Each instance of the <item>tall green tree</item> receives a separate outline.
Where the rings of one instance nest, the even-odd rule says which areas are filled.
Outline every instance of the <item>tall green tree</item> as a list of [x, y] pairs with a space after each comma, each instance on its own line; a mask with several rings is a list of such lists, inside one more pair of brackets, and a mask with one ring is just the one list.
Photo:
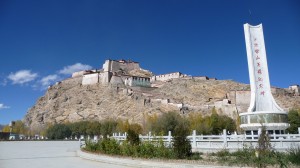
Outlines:
[[108, 135], [111, 136], [113, 132], [114, 133], [116, 130], [117, 126], [117, 122], [113, 120], [106, 120], [102, 122], [101, 127], [101, 136], [102, 134], [105, 139], [106, 139]]
[[192, 152], [191, 144], [187, 137], [190, 133], [189, 124], [187, 120], [185, 119], [183, 119], [178, 122], [179, 123], [175, 126], [173, 144], [173, 149], [175, 154], [177, 158], [181, 159], [186, 158], [191, 156]]
[[156, 122], [153, 126], [153, 128], [152, 128], [155, 133], [160, 134], [160, 133], [167, 134], [168, 132], [169, 131], [174, 132], [176, 127], [182, 118], [181, 117], [178, 113], [174, 112], [169, 112], [162, 114], [156, 121]]
[[53, 126], [52, 126], [47, 129], [46, 134], [49, 139], [55, 140], [59, 140], [70, 137], [72, 133], [70, 129], [67, 125], [63, 124], [57, 124]]
[[288, 121], [290, 125], [290, 127], [286, 130], [290, 133], [293, 134], [297, 134], [298, 132], [298, 127], [300, 127], [300, 115], [298, 110], [292, 109], [294, 110], [290, 110], [288, 113]]

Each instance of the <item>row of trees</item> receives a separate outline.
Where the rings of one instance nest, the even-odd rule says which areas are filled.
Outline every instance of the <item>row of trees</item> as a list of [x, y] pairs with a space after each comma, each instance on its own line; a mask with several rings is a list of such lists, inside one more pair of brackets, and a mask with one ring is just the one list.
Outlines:
[[167, 135], [169, 130], [173, 134], [177, 132], [179, 125], [182, 131], [183, 129], [185, 134], [190, 135], [192, 132], [192, 130], [196, 130], [198, 134], [218, 134], [222, 133], [223, 128], [233, 132], [236, 128], [234, 120], [226, 116], [220, 116], [214, 111], [212, 115], [203, 117], [201, 114], [192, 114], [186, 117], [184, 117], [175, 112], [169, 112], [165, 113], [158, 117], [154, 115], [147, 118], [146, 124], [143, 129], [141, 125], [133, 123], [131, 124], [127, 121], [123, 121], [105, 120], [101, 122], [93, 121], [85, 121], [73, 123], [57, 124], [49, 127], [46, 132], [46, 136], [51, 139], [62, 139], [66, 137], [78, 137], [81, 135], [91, 135], [89, 136], [97, 135], [101, 135], [105, 137], [115, 132], [123, 132], [121, 133], [132, 131], [138, 134], [146, 133], [150, 131], [154, 134], [159, 135]]
[[[100, 122], [94, 121], [84, 121], [72, 123], [66, 123], [48, 126], [43, 132], [42, 130], [42, 135], [45, 135], [54, 139], [60, 139], [63, 137], [67, 137], [85, 135], [101, 135], [105, 136], [110, 135], [114, 132], [128, 132], [129, 128], [133, 130], [139, 134], [145, 134], [150, 131], [157, 135], [165, 135], [170, 131], [174, 132], [177, 125], [183, 123], [187, 128], [189, 134], [191, 134], [192, 130], [196, 130], [197, 134], [209, 135], [210, 134], [221, 134], [224, 128], [230, 132], [236, 131], [238, 127], [235, 121], [229, 117], [224, 115], [218, 115], [214, 108], [210, 116], [202, 116], [201, 113], [191, 113], [185, 116], [181, 116], [175, 112], [169, 112], [159, 116], [155, 115], [149, 116], [145, 116], [145, 122], [143, 126], [136, 124], [131, 124], [127, 121], [116, 120], [105, 120]], [[288, 114], [288, 119], [290, 126], [287, 130], [290, 133], [298, 133], [298, 127], [300, 127], [300, 110], [291, 110]], [[27, 128], [21, 120], [17, 120], [12, 130], [13, 133], [28, 135], [32, 134], [28, 128]], [[10, 127], [7, 125], [3, 127], [2, 132], [10, 132]], [[52, 132], [64, 132], [60, 135], [52, 134]]]
[[[29, 130], [21, 120], [17, 120], [12, 128], [11, 132], [12, 131], [14, 133], [27, 135], [31, 132]], [[5, 125], [2, 129], [2, 132], [10, 132], [10, 128], [9, 125]]]

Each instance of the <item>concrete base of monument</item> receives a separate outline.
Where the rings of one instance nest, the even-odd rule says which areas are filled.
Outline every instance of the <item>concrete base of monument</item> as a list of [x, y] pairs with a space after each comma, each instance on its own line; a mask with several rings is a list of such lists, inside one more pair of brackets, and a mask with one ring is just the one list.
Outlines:
[[241, 113], [240, 116], [241, 122], [240, 129], [241, 127], [245, 131], [247, 135], [259, 135], [262, 128], [265, 127], [265, 128], [268, 132], [268, 134], [284, 134], [286, 129], [289, 127], [287, 113], [285, 112], [261, 111], [257, 111], [255, 112], [249, 112]]

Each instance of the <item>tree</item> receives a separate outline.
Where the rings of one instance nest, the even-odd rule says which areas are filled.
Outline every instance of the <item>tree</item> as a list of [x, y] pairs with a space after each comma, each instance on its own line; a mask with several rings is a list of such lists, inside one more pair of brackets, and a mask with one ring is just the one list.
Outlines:
[[10, 132], [10, 128], [9, 125], [7, 125], [3, 127], [2, 132]]
[[127, 141], [132, 145], [139, 145], [140, 143], [139, 134], [133, 130], [134, 129], [129, 128], [127, 136]]
[[298, 133], [298, 127], [300, 127], [300, 115], [298, 110], [292, 109], [294, 110], [290, 110], [288, 114], [288, 121], [290, 125], [290, 126], [287, 130], [289, 133], [296, 134]]
[[101, 123], [94, 121], [92, 122], [88, 122], [86, 129], [87, 136], [88, 135], [92, 135], [92, 136], [96, 135], [100, 135], [101, 133]]
[[53, 140], [56, 139], [63, 139], [67, 137], [70, 137], [72, 133], [70, 129], [67, 125], [63, 124], [58, 124], [48, 128], [46, 132], [46, 134], [48, 138]]
[[13, 133], [22, 134], [28, 134], [28, 129], [25, 125], [21, 120], [17, 120], [16, 122], [15, 120], [15, 125], [13, 127], [12, 131]]
[[110, 120], [106, 120], [102, 123], [101, 128], [101, 136], [102, 134], [105, 139], [106, 139], [108, 135], [112, 135], [112, 133], [116, 131], [117, 123], [116, 121]]
[[169, 131], [174, 132], [176, 127], [182, 118], [181, 117], [178, 113], [174, 112], [167, 112], [169, 113], [165, 113], [158, 118], [156, 123], [153, 126], [153, 131], [158, 134], [160, 133], [167, 134], [168, 132]]
[[216, 135], [217, 134], [221, 133], [222, 131], [222, 127], [219, 115], [216, 113], [217, 112], [213, 110], [211, 115], [210, 118], [211, 122], [212, 134]]
[[227, 116], [223, 115], [224, 116], [219, 116], [220, 118], [220, 124], [222, 129], [225, 129], [230, 132], [234, 132], [236, 129], [236, 125], [235, 121], [231, 118]]
[[69, 123], [68, 125], [69, 129], [70, 127], [71, 133], [72, 138], [74, 136], [78, 138], [79, 138], [80, 134], [79, 129], [80, 126], [78, 122], [74, 123]]
[[174, 132], [173, 148], [174, 152], [175, 153], [177, 158], [181, 159], [189, 157], [192, 154], [191, 145], [187, 137], [190, 133], [189, 128], [189, 124], [187, 120], [183, 119], [176, 125]]
[[[28, 129], [25, 125], [21, 120], [17, 120], [12, 128], [12, 133], [20, 134], [24, 134], [27, 135], [28, 133]], [[7, 125], [3, 127], [2, 131], [5, 132], [10, 132], [10, 126]]]
[[190, 124], [190, 130], [193, 131], [191, 130], [195, 130], [199, 129], [199, 125], [201, 125], [203, 123], [204, 119], [202, 116], [201, 112], [197, 113], [190, 113], [188, 116], [188, 120]]
[[156, 113], [152, 115], [149, 115], [145, 114], [146, 119], [146, 123], [144, 129], [144, 131], [149, 132], [149, 131], [153, 131], [156, 123], [157, 123], [158, 118], [156, 114]]
[[257, 151], [257, 159], [258, 159], [256, 163], [259, 168], [264, 167], [266, 167], [268, 160], [269, 162], [268, 158], [270, 158], [272, 154], [272, 147], [270, 141], [270, 139], [267, 133], [265, 126], [262, 126], [261, 133], [258, 140]]

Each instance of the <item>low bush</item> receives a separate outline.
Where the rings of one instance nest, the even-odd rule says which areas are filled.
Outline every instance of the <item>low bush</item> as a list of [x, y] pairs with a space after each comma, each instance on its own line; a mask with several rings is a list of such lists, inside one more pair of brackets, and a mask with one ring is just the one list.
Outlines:
[[[172, 148], [164, 147], [163, 143], [157, 142], [144, 142], [140, 143], [137, 145], [133, 145], [127, 141], [120, 143], [115, 140], [111, 139], [103, 139], [97, 143], [87, 141], [86, 145], [84, 149], [88, 151], [94, 152], [98, 152], [106, 154], [119, 155], [135, 157], [148, 158], [160, 158], [171, 159], [175, 159], [176, 157]], [[196, 154], [193, 158], [199, 158]]]
[[99, 146], [100, 153], [101, 152], [102, 152], [106, 154], [110, 154], [117, 155], [121, 154], [120, 146], [119, 144], [116, 140], [112, 139], [103, 139], [103, 140], [98, 142]]
[[300, 148], [298, 145], [297, 147], [293, 147], [288, 150], [287, 153], [287, 161], [288, 159], [291, 163], [299, 166], [300, 164]]
[[96, 143], [90, 141], [86, 141], [85, 150], [93, 152], [99, 151], [99, 145], [100, 144]]

